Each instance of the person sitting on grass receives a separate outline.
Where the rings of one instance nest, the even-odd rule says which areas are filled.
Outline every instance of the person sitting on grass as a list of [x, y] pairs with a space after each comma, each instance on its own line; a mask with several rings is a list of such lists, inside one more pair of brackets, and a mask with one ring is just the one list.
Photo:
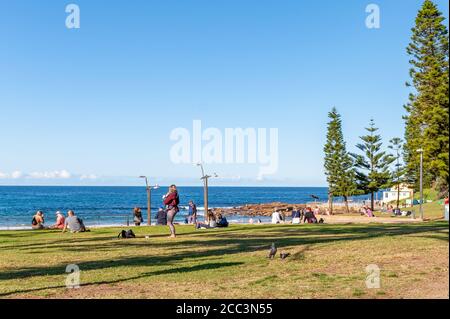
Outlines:
[[156, 216], [157, 221], [157, 225], [162, 225], [166, 226], [167, 224], [167, 215], [166, 211], [162, 208], [159, 208], [159, 209]]
[[221, 215], [223, 214], [218, 214], [217, 219], [217, 227], [228, 227], [229, 224], [227, 220], [224, 216]]
[[217, 219], [215, 215], [212, 210], [213, 209], [209, 209], [208, 212], [208, 222], [209, 228], [213, 228], [217, 227]]
[[314, 215], [316, 216], [321, 215], [321, 214], [319, 206], [316, 206], [314, 210]]
[[68, 210], [68, 216], [65, 221], [65, 225], [62, 232], [64, 233], [67, 229], [68, 228], [72, 233], [76, 233], [90, 231], [88, 230], [87, 230], [82, 220], [78, 217], [75, 214], [72, 210]]
[[205, 223], [197, 222], [196, 227], [197, 229], [201, 229], [216, 228], [217, 226], [217, 224], [216, 217], [211, 209], [209, 209], [207, 213], [207, 221], [209, 222]]
[[367, 206], [365, 208], [365, 215], [368, 217], [375, 217], [371, 209]]
[[44, 225], [44, 213], [41, 211], [37, 211], [35, 215], [33, 216], [31, 224], [32, 224], [32, 229], [37, 230], [45, 229], [46, 228]]
[[65, 224], [65, 218], [63, 214], [59, 211], [57, 211], [56, 214], [56, 223], [53, 225], [49, 227], [52, 229], [63, 229]]
[[277, 210], [279, 209], [275, 209], [275, 210], [272, 215], [272, 224], [278, 224], [282, 222], [283, 220], [283, 219], [279, 211]]
[[304, 222], [311, 223], [317, 223], [317, 219], [311, 207], [307, 207], [304, 216]]
[[299, 208], [295, 207], [294, 208], [292, 212], [292, 224], [300, 224], [301, 222], [301, 212], [297, 209]]

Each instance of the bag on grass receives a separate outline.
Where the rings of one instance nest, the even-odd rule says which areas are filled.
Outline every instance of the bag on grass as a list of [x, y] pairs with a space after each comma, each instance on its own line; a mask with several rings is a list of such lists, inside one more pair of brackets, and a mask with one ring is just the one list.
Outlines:
[[118, 238], [125, 239], [134, 238], [136, 237], [133, 231], [131, 229], [127, 231], [123, 230], [118, 234]]

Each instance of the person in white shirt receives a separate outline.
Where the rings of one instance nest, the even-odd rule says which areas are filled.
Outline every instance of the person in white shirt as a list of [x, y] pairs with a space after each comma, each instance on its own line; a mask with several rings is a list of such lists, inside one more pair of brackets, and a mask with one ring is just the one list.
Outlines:
[[275, 210], [273, 214], [272, 215], [272, 224], [278, 224], [282, 222], [282, 217], [278, 210]]

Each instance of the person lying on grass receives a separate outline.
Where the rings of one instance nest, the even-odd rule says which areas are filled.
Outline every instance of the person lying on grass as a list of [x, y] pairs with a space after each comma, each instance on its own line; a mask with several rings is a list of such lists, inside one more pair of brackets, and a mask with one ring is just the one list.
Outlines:
[[85, 226], [82, 220], [76, 216], [74, 212], [70, 209], [68, 212], [68, 217], [66, 218], [64, 227], [62, 232], [64, 233], [67, 229], [68, 228], [73, 233], [84, 232], [88, 231]]

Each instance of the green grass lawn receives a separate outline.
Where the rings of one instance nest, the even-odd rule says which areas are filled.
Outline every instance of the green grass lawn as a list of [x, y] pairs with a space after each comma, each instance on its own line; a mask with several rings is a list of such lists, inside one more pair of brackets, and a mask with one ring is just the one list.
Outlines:
[[[440, 202], [436, 201], [435, 201], [431, 203], [426, 203], [423, 205], [424, 219], [439, 219], [444, 217], [444, 205], [438, 203]], [[419, 205], [416, 205], [412, 208], [415, 212], [417, 217], [420, 217], [420, 210]]]
[[[433, 201], [435, 202], [428, 203], [424, 203], [423, 206], [423, 210], [424, 220], [439, 220], [444, 218], [444, 205], [440, 203], [438, 202], [440, 201]], [[415, 214], [416, 218], [420, 218], [420, 205], [414, 205], [411, 209], [410, 207], [406, 208], [401, 208], [401, 210], [409, 211], [407, 210], [409, 210], [416, 213]], [[404, 217], [407, 218], [411, 218], [409, 217]], [[387, 215], [389, 214], [384, 214]]]
[[[138, 238], [123, 240], [116, 239], [119, 228], [93, 229], [91, 233], [74, 234], [51, 231], [0, 231], [0, 298], [7, 298], [436, 298], [448, 298], [449, 280], [449, 269], [448, 223], [435, 221], [416, 224], [279, 225], [233, 225], [226, 229], [196, 230], [191, 226], [178, 226], [179, 237], [174, 240], [167, 239], [167, 227], [146, 227], [134, 228]], [[77, 264], [81, 270], [81, 288], [68, 290], [65, 285], [66, 276], [65, 269], [68, 264]], [[367, 289], [365, 282], [367, 275], [365, 269], [370, 264], [376, 264], [381, 270], [381, 289]], [[291, 253], [291, 257], [285, 260], [267, 258], [268, 249], [272, 242], [276, 243], [280, 251]]]

